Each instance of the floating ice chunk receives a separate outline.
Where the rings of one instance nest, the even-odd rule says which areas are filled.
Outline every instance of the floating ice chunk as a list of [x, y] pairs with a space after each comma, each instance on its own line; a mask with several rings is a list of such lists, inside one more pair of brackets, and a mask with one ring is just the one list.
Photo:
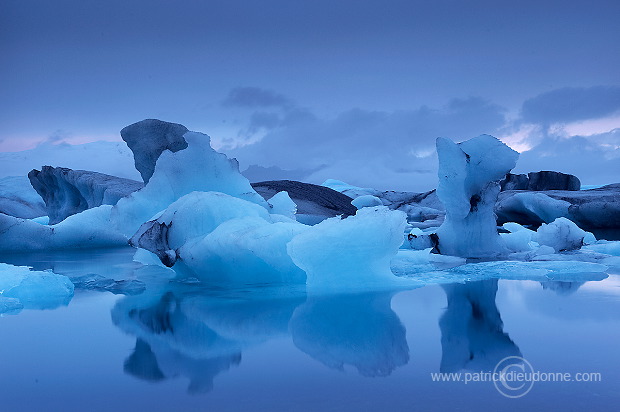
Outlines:
[[522, 224], [531, 224], [538, 225], [542, 223], [548, 223], [558, 217], [566, 217], [577, 224], [581, 228], [585, 230], [593, 230], [620, 227], [620, 184], [612, 184], [593, 190], [551, 190], [544, 193], [520, 192], [510, 191], [500, 193], [495, 208], [499, 223], [510, 221], [516, 221]]
[[377, 197], [370, 195], [363, 195], [355, 198], [351, 203], [358, 209], [365, 208], [363, 207], [368, 207], [383, 206], [382, 201]]
[[420, 250], [399, 250], [396, 256], [393, 257], [391, 261], [393, 265], [399, 266], [410, 265], [415, 265], [426, 264], [430, 263], [430, 256], [432, 248], [427, 248]]
[[16, 298], [12, 298], [4, 297], [0, 294], [0, 315], [5, 314], [16, 314], [20, 312], [24, 307], [22, 303]]
[[295, 221], [295, 215], [297, 212], [297, 206], [286, 191], [282, 191], [277, 193], [267, 201], [270, 207], [270, 212], [273, 214], [277, 214], [285, 216]]
[[0, 214], [0, 251], [18, 251], [52, 249], [87, 248], [117, 246], [127, 245], [127, 238], [110, 223], [110, 213], [113, 206], [106, 205], [91, 209], [72, 216], [53, 226], [47, 226], [28, 220], [16, 218]]
[[431, 227], [439, 227], [443, 221], [445, 212], [444, 207], [438, 198], [435, 190], [422, 193], [393, 191], [382, 191], [375, 189], [352, 186], [340, 181], [330, 179], [324, 182], [323, 185], [354, 199], [365, 196], [373, 196], [379, 199], [380, 203], [376, 202], [372, 205], [383, 205], [388, 207], [393, 210], [399, 210], [407, 213], [407, 219], [411, 224], [423, 229]]
[[493, 209], [500, 187], [499, 182], [516, 164], [518, 154], [496, 138], [487, 135], [483, 135], [455, 145], [450, 139], [438, 138], [436, 143], [439, 159], [439, 183], [437, 195], [446, 208], [446, 217], [442, 225], [437, 231], [439, 253], [464, 257], [483, 257], [496, 256], [507, 252], [496, 229], [496, 220]]
[[402, 243], [406, 216], [403, 212], [390, 210], [386, 207], [362, 208], [355, 215], [342, 220], [338, 218], [330, 218], [306, 230], [291, 240], [287, 249], [294, 263], [307, 273], [307, 288], [328, 289], [338, 287], [345, 287], [390, 286], [398, 279], [390, 271], [390, 261]]
[[202, 238], [212, 232], [222, 223], [233, 218], [248, 217], [262, 218], [265, 222], [270, 221], [270, 217], [266, 209], [258, 205], [219, 192], [193, 192], [182, 197], [173, 203], [156, 219], [146, 222], [131, 239], [132, 245], [146, 249], [156, 254], [166, 266], [172, 266], [175, 262], [177, 257], [175, 251], [192, 239]]
[[422, 250], [435, 247], [430, 234], [426, 234], [419, 227], [415, 227], [406, 235], [406, 240], [403, 247], [408, 247], [414, 250]]
[[515, 223], [511, 224], [504, 224], [504, 228], [507, 226], [514, 230], [509, 233], [501, 233], [500, 236], [507, 248], [513, 252], [523, 252], [535, 249], [539, 245], [532, 243], [532, 237], [534, 236], [535, 232], [519, 225]]
[[[390, 262], [392, 272], [397, 276], [401, 276], [411, 278], [420, 281], [417, 276], [422, 273], [426, 273], [435, 272], [437, 276], [445, 276], [443, 270], [462, 265], [466, 263], [466, 259], [458, 257], [431, 253], [431, 248], [423, 250], [399, 250], [396, 256]], [[421, 286], [425, 282], [420, 282]]]
[[144, 292], [146, 287], [143, 282], [136, 280], [116, 280], [95, 274], [91, 274], [82, 276], [71, 278], [72, 283], [74, 284], [75, 288], [99, 291], [107, 291], [114, 294], [135, 295]]
[[328, 179], [320, 185], [324, 186], [339, 192], [348, 196], [354, 198], [364, 195], [377, 193], [377, 190], [372, 188], [364, 188], [351, 185], [342, 181], [337, 180], [333, 179]]
[[516, 193], [510, 196], [504, 196], [495, 206], [497, 214], [503, 219], [511, 219], [516, 218], [537, 224], [542, 223], [548, 223], [559, 217], [567, 216], [571, 203], [563, 200], [555, 199], [543, 193], [537, 193], [527, 192], [525, 193]]
[[303, 283], [306, 278], [305, 273], [294, 264], [287, 252], [287, 243], [297, 235], [311, 227], [295, 222], [287, 223], [283, 222], [271, 223], [259, 217], [245, 217], [226, 221], [206, 236], [189, 242], [178, 250], [182, 265], [192, 270], [196, 277], [211, 282], [236, 283], [253, 283], [276, 282]]
[[555, 253], [555, 249], [553, 247], [545, 245], [541, 245], [535, 251], [535, 255], [540, 256], [546, 255], [553, 254]]
[[557, 252], [573, 250], [581, 248], [587, 242], [592, 244], [593, 235], [580, 229], [578, 226], [567, 218], [561, 217], [548, 224], [544, 224], [537, 230], [532, 239], [542, 245], [551, 246]]
[[513, 222], [507, 222], [502, 225], [503, 228], [508, 231], [512, 233], [519, 231], [526, 230], [530, 230], [517, 223]]
[[71, 282], [68, 277], [47, 271], [43, 272], [39, 271], [31, 271], [30, 268], [22, 266], [16, 266], [0, 263], [0, 297], [5, 298], [15, 298], [27, 309], [51, 309], [63, 305], [67, 305], [73, 296], [74, 286]]
[[620, 256], [620, 241], [612, 241], [600, 240], [595, 243], [593, 243], [583, 247], [582, 249], [596, 252], [609, 255], [616, 256]]
[[449, 270], [449, 273], [468, 280], [480, 280], [494, 278], [528, 280], [562, 280], [567, 281], [600, 280], [607, 278], [605, 273], [609, 268], [605, 265], [587, 262], [573, 261], [536, 261], [530, 262], [508, 261], [494, 261], [492, 262], [485, 262], [463, 265]]

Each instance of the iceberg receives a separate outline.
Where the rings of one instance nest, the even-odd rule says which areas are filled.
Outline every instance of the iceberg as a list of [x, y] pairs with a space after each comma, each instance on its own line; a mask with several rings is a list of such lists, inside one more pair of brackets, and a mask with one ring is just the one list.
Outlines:
[[0, 317], [4, 314], [16, 314], [20, 312], [24, 307], [20, 300], [16, 298], [12, 298], [4, 297], [0, 295]]
[[50, 271], [32, 271], [29, 267], [8, 265], [10, 264], [0, 263], [0, 309], [10, 312], [20, 308], [21, 307], [27, 309], [52, 309], [63, 305], [67, 305], [73, 296], [74, 290], [74, 286], [68, 277], [56, 274]]
[[247, 179], [240, 174], [237, 161], [211, 149], [209, 136], [191, 131], [184, 136], [188, 143], [188, 148], [174, 153], [167, 151], [163, 152], [157, 161], [155, 172], [145, 187], [119, 200], [115, 206], [102, 205], [71, 216], [56, 225], [45, 226], [26, 220], [0, 214], [0, 251], [16, 251], [50, 249], [85, 248], [105, 247], [125, 245], [130, 237], [136, 233], [140, 226], [179, 198], [194, 191], [219, 191], [257, 204], [267, 209], [267, 203], [251, 186]]
[[406, 213], [408, 223], [414, 227], [424, 229], [432, 227], [439, 227], [443, 221], [445, 213], [444, 207], [438, 198], [435, 190], [421, 193], [411, 192], [387, 191], [382, 191], [371, 188], [364, 188], [353, 186], [338, 180], [328, 179], [321, 185], [339, 192], [353, 199], [361, 198], [368, 199], [364, 196], [373, 196], [381, 201], [375, 205], [383, 205], [388, 207], [393, 210], [399, 210]]
[[455, 145], [450, 139], [437, 138], [437, 150], [439, 158], [439, 183], [437, 195], [446, 208], [446, 218], [436, 233], [438, 237], [437, 251], [442, 254], [465, 257], [485, 257], [498, 256], [507, 252], [497, 231], [496, 220], [493, 210], [500, 188], [499, 182], [515, 165], [519, 154], [495, 138], [486, 134]]
[[287, 245], [288, 253], [295, 264], [307, 273], [307, 288], [312, 289], [327, 289], [340, 287], [361, 288], [372, 286], [392, 286], [400, 280], [390, 271], [390, 261], [396, 254], [403, 241], [403, 234], [407, 217], [403, 212], [390, 210], [386, 206], [359, 209], [356, 215], [345, 219], [331, 218], [307, 229], [293, 238]]
[[127, 244], [127, 237], [111, 224], [110, 217], [112, 206], [104, 205], [95, 208], [89, 209], [72, 216], [57, 224], [52, 226], [43, 225], [33, 221], [0, 214], [0, 252], [20, 252], [36, 250], [49, 250], [89, 248], [120, 246]]
[[537, 230], [532, 239], [541, 245], [551, 246], [557, 252], [568, 251], [578, 249], [584, 245], [596, 242], [595, 236], [581, 229], [574, 223], [567, 218], [561, 217], [548, 224], [544, 224]]
[[383, 206], [382, 200], [375, 196], [371, 195], [363, 195], [355, 198], [351, 203], [358, 209], [365, 208], [363, 207], [368, 207]]
[[523, 193], [516, 193], [511, 196], [502, 198], [495, 206], [495, 213], [497, 214], [499, 222], [515, 222], [523, 224], [538, 225], [551, 222], [557, 218], [567, 216], [571, 203], [563, 200], [555, 199], [543, 193], [533, 192], [525, 192]]
[[306, 279], [306, 274], [293, 261], [287, 250], [287, 244], [310, 227], [294, 222], [279, 222], [271, 223], [258, 217], [245, 217], [230, 220], [221, 224], [211, 233], [203, 238], [189, 242], [181, 248], [178, 253], [182, 264], [177, 270], [188, 267], [196, 277], [214, 283], [242, 283], [246, 284], [273, 283], [303, 283]]
[[297, 206], [286, 191], [282, 191], [277, 193], [267, 201], [270, 209], [270, 213], [277, 214], [287, 217], [292, 220], [296, 220]]
[[130, 243], [134, 246], [148, 250], [156, 254], [166, 266], [171, 266], [177, 261], [176, 250], [191, 240], [204, 237], [217, 228], [220, 224], [231, 219], [245, 217], [258, 217], [270, 222], [269, 214], [265, 208], [254, 203], [248, 202], [223, 193], [215, 192], [193, 192], [183, 196], [168, 206], [157, 218], [144, 223], [132, 237]]
[[43, 166], [40, 171], [35, 169], [28, 173], [28, 177], [32, 186], [45, 202], [46, 214], [49, 218], [49, 224], [55, 224], [70, 216], [88, 209], [102, 205], [114, 205], [122, 198], [142, 188], [143, 184], [136, 181], [94, 172], [57, 167]]
[[164, 151], [158, 158], [154, 173], [144, 188], [120, 200], [112, 211], [112, 218], [120, 231], [128, 237], [132, 236], [142, 224], [183, 196], [195, 191], [207, 192], [211, 191], [224, 193], [259, 205], [268, 209], [267, 202], [252, 188], [248, 180], [240, 174], [238, 164], [235, 159], [229, 159], [223, 154], [217, 152], [210, 147], [210, 136], [197, 132], [188, 132], [183, 136], [188, 144], [188, 148], [176, 152]]
[[620, 230], [620, 184], [612, 184], [593, 189], [585, 190], [549, 190], [542, 192], [525, 192], [513, 190], [504, 191], [500, 193], [495, 209], [499, 224], [512, 221], [525, 225], [532, 225], [537, 226], [543, 223], [549, 223], [559, 217], [566, 217], [578, 225], [581, 229], [591, 231], [602, 230]]

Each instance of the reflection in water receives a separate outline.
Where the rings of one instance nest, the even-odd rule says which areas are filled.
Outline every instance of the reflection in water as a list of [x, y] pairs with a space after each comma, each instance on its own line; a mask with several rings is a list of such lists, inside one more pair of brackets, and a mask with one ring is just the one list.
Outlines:
[[213, 380], [218, 374], [239, 364], [241, 360], [241, 352], [201, 359], [196, 359], [169, 348], [159, 346], [155, 353], [148, 343], [138, 337], [133, 353], [126, 360], [124, 364], [124, 372], [141, 379], [154, 382], [178, 376], [187, 376], [190, 381], [188, 389], [188, 393], [204, 393], [213, 390]]
[[179, 376], [186, 376], [190, 379], [189, 393], [206, 392], [212, 390], [214, 377], [241, 362], [241, 350], [273, 337], [287, 334], [289, 320], [295, 308], [305, 300], [305, 295], [298, 293], [275, 293], [265, 288], [232, 292], [224, 295], [216, 291], [202, 289], [198, 286], [171, 284], [156, 289], [148, 290], [142, 295], [127, 297], [119, 301], [112, 311], [112, 317], [115, 324], [125, 331], [137, 337], [134, 352], [125, 362], [124, 369], [127, 373], [147, 381], [156, 381]]
[[290, 322], [290, 329], [294, 344], [301, 350], [329, 367], [342, 370], [345, 365], [353, 365], [363, 376], [387, 376], [398, 367], [407, 364], [409, 359], [409, 349], [407, 344], [405, 328], [396, 314], [389, 305], [393, 294], [383, 292], [346, 295], [334, 295], [310, 298], [306, 303], [297, 308]]
[[495, 302], [498, 285], [498, 279], [487, 280], [462, 284], [452, 284], [442, 285], [447, 295], [448, 307], [439, 322], [442, 335], [442, 358], [440, 368], [440, 372], [454, 372], [464, 369], [478, 371], [484, 371], [493, 370], [496, 364], [506, 356], [521, 356], [521, 352], [517, 346], [503, 330], [503, 323]]
[[577, 282], [559, 281], [555, 281], [551, 280], [549, 281], [540, 282], [544, 290], [545, 289], [552, 290], [559, 295], [568, 295], [573, 293], [577, 291], [582, 285], [587, 282]]
[[205, 392], [211, 390], [215, 376], [240, 363], [242, 350], [275, 337], [291, 335], [295, 345], [313, 358], [331, 367], [341, 369], [346, 365], [353, 365], [363, 376], [387, 376], [396, 368], [409, 362], [409, 354], [404, 327], [390, 306], [393, 293], [370, 293], [306, 298], [305, 291], [279, 288], [264, 288], [230, 291], [205, 290], [196, 285], [185, 285], [171, 283], [135, 296], [128, 296], [119, 301], [112, 311], [112, 318], [117, 327], [137, 337], [135, 349], [125, 362], [124, 369], [126, 373], [147, 381], [158, 381], [183, 375], [190, 380], [189, 392]]
[[[250, 288], [242, 290], [214, 290], [191, 284], [165, 283], [157, 287], [151, 286], [144, 294], [122, 298], [112, 310], [113, 321], [119, 328], [137, 337], [135, 349], [125, 362], [124, 371], [146, 381], [158, 381], [183, 375], [190, 379], [189, 392], [206, 392], [212, 389], [214, 377], [240, 363], [242, 350], [278, 336], [291, 336], [294, 345], [309, 356], [331, 368], [342, 370], [349, 364], [364, 376], [388, 376], [397, 368], [408, 364], [409, 354], [405, 328], [391, 306], [392, 292], [375, 292], [306, 296], [305, 291], [274, 287]], [[495, 302], [499, 281], [493, 280], [443, 285], [448, 301], [447, 309], [440, 319], [442, 354], [440, 369], [444, 373], [461, 370], [492, 370], [499, 360], [507, 356], [521, 356], [519, 349], [503, 330], [503, 324]]]

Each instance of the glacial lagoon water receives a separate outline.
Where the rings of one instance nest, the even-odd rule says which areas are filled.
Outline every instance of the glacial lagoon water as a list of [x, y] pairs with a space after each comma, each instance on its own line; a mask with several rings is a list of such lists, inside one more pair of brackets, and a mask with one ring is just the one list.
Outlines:
[[[454, 284], [432, 285], [401, 291], [307, 295], [302, 288], [262, 285], [239, 288], [208, 287], [197, 282], [171, 280], [168, 270], [141, 266], [132, 261], [133, 248], [95, 251], [0, 256], [0, 262], [31, 266], [38, 270], [48, 269], [81, 280], [69, 305], [45, 310], [30, 309], [0, 317], [0, 411], [207, 411], [268, 411], [561, 410], [617, 410], [620, 398], [620, 276], [612, 274], [604, 280], [584, 282], [542, 282], [495, 279]], [[493, 371], [498, 362], [509, 355], [523, 357], [537, 372], [569, 374], [574, 380], [578, 373], [590, 373], [593, 381], [535, 382], [526, 394], [513, 398], [503, 396], [492, 381], [463, 382], [433, 381], [433, 373], [455, 373], [473, 379], [476, 372]]]

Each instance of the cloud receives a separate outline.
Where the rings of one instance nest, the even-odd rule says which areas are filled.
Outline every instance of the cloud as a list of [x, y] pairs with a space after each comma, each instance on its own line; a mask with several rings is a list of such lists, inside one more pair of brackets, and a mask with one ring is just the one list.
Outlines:
[[320, 118], [308, 110], [292, 106], [278, 117], [265, 115], [259, 111], [254, 112], [245, 131], [249, 133], [261, 127], [265, 133], [260, 141], [230, 150], [229, 154], [238, 158], [242, 165], [274, 166], [289, 171], [313, 171], [304, 178], [317, 184], [328, 178], [340, 179], [356, 185], [374, 186], [378, 188], [409, 190], [428, 190], [436, 185], [436, 158], [434, 154], [435, 139], [441, 136], [460, 141], [485, 133], [494, 134], [506, 121], [503, 108], [480, 98], [453, 99], [445, 107], [435, 108], [423, 106], [413, 110], [402, 110], [389, 112], [352, 109], [339, 114], [333, 118]]
[[525, 100], [521, 118], [509, 122], [502, 107], [479, 97], [453, 99], [440, 107], [423, 106], [409, 110], [379, 111], [354, 108], [329, 118], [318, 116], [309, 110], [293, 104], [287, 97], [269, 91], [287, 105], [262, 106], [246, 104], [246, 118], [241, 123], [236, 147], [229, 147], [227, 153], [238, 158], [243, 168], [253, 165], [247, 173], [251, 179], [291, 179], [320, 183], [329, 178], [341, 180], [356, 185], [387, 190], [425, 191], [436, 187], [437, 160], [434, 141], [440, 136], [462, 141], [483, 134], [495, 135], [522, 152], [515, 171], [519, 173], [542, 170], [555, 170], [576, 175], [586, 184], [601, 184], [614, 182], [620, 174], [620, 134], [615, 113], [620, 109], [620, 101], [616, 103], [616, 95], [620, 96], [620, 87], [599, 86], [590, 88], [562, 88]]
[[530, 150], [523, 152], [520, 156], [515, 172], [520, 173], [543, 170], [553, 170], [575, 175], [580, 178], [583, 184], [601, 184], [616, 183], [620, 174], [620, 129], [615, 129], [608, 132], [587, 136], [547, 136], [537, 145]]
[[39, 146], [48, 145], [65, 145], [70, 144], [66, 141], [72, 137], [72, 133], [61, 129], [58, 129], [52, 133], [43, 141], [39, 142]]
[[528, 123], [536, 123], [544, 125], [549, 125], [555, 123], [567, 123], [590, 119], [596, 119], [611, 115], [620, 109], [620, 86], [595, 86], [588, 88], [574, 88], [570, 87], [562, 88], [541, 94], [525, 101], [522, 106], [521, 115], [522, 121]]
[[226, 98], [222, 102], [223, 106], [249, 108], [262, 108], [269, 107], [288, 108], [293, 105], [292, 101], [285, 96], [272, 91], [256, 87], [239, 87], [231, 90]]

